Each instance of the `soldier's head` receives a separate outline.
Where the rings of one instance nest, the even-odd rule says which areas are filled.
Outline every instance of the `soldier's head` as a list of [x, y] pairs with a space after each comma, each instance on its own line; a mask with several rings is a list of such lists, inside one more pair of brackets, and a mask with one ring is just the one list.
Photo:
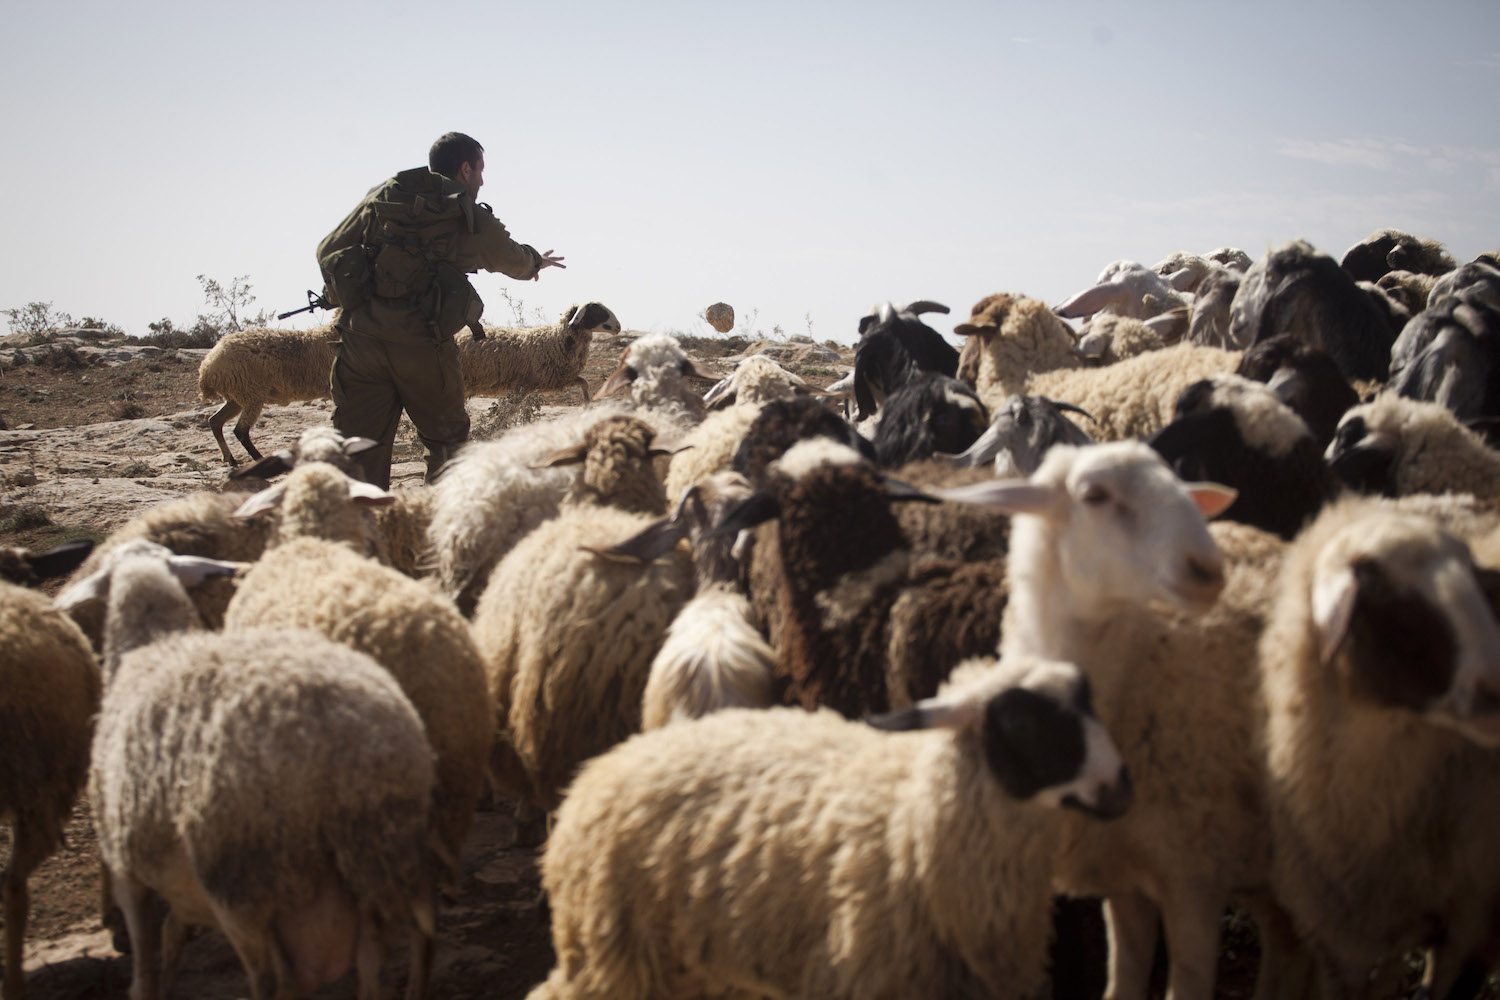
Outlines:
[[470, 136], [456, 132], [449, 132], [438, 138], [429, 149], [429, 169], [465, 185], [471, 197], [477, 197], [483, 182], [484, 159], [482, 146]]

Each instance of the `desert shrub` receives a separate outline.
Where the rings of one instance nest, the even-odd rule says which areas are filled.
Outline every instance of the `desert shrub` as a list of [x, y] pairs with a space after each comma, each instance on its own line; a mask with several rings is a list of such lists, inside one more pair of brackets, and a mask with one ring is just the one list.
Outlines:
[[78, 371], [90, 367], [92, 361], [75, 345], [66, 341], [59, 341], [36, 348], [30, 355], [31, 364], [57, 371]]
[[495, 438], [509, 428], [533, 422], [540, 416], [542, 401], [538, 393], [529, 391], [519, 394], [512, 392], [492, 403], [488, 410], [472, 424], [470, 437], [476, 440], [487, 440]]
[[159, 474], [152, 466], [140, 461], [135, 461], [124, 465], [110, 468], [106, 475], [112, 478], [128, 478], [132, 479], [145, 478], [154, 478]]
[[35, 335], [74, 325], [73, 318], [68, 313], [54, 310], [52, 302], [32, 301], [21, 307], [0, 310], [7, 317], [12, 332], [17, 333]]
[[742, 353], [751, 343], [742, 336], [701, 336], [690, 334], [674, 334], [683, 348], [691, 356], [698, 359], [722, 358]]
[[36, 504], [21, 504], [17, 505], [0, 505], [0, 533], [15, 533], [53, 525], [53, 521], [45, 509]]
[[130, 420], [139, 419], [146, 416], [147, 411], [141, 403], [132, 398], [126, 398], [114, 407], [112, 412], [114, 420]]

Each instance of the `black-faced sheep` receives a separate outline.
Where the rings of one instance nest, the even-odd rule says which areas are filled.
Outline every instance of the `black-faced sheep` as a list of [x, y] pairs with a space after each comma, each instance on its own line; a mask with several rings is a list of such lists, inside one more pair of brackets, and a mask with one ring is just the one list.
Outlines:
[[476, 340], [467, 328], [454, 337], [460, 352], [466, 396], [495, 396], [505, 391], [516, 392], [556, 390], [579, 386], [585, 405], [591, 400], [588, 384], [581, 374], [595, 334], [618, 334], [622, 328], [614, 313], [600, 302], [590, 302], [581, 306], [571, 305], [554, 324], [528, 328], [487, 328], [485, 338]]
[[860, 339], [856, 346], [853, 384], [856, 403], [856, 420], [863, 420], [874, 415], [889, 396], [922, 372], [933, 372], [952, 377], [957, 373], [959, 352], [919, 319], [923, 312], [949, 313], [948, 308], [938, 303], [918, 301], [898, 310], [891, 302], [880, 303], [871, 315], [862, 318], [859, 324]]
[[1338, 492], [1341, 485], [1323, 461], [1323, 450], [1301, 418], [1279, 400], [1269, 387], [1235, 375], [1218, 375], [1188, 387], [1178, 399], [1174, 421], [1147, 441], [1182, 479], [1217, 482], [1238, 491], [1236, 499], [1220, 516], [1257, 527], [1288, 540]]
[[988, 671], [887, 723], [915, 731], [885, 733], [827, 712], [731, 710], [638, 736], [585, 766], [559, 812], [541, 868], [552, 909], [557, 968], [530, 1000], [604, 996], [624, 1000], [681, 995], [854, 998], [940, 996], [1025, 997], [1044, 989], [1050, 902], [1049, 866], [1060, 804], [1109, 818], [1127, 809], [1130, 781], [1108, 736], [1090, 713], [1086, 688], [1073, 667], [1029, 658]]
[[1390, 229], [1380, 229], [1347, 250], [1340, 262], [1340, 266], [1353, 280], [1376, 282], [1389, 271], [1401, 270], [1439, 276], [1455, 269], [1455, 262], [1439, 241], [1415, 237], [1410, 234]]
[[1500, 640], [1492, 609], [1495, 574], [1476, 570], [1466, 546], [1427, 521], [1359, 499], [1332, 506], [1300, 536], [1287, 555], [1259, 651], [1267, 722], [1264, 744], [1277, 893], [1324, 967], [1324, 997], [1390, 996], [1407, 948], [1433, 948], [1426, 993], [1449, 998], [1476, 996], [1500, 948], [1493, 919], [1500, 904], [1500, 857], [1494, 850], [1493, 833], [1500, 811]]
[[1290, 333], [1307, 344], [1327, 350], [1347, 378], [1384, 381], [1389, 367], [1391, 346], [1399, 330], [1393, 327], [1389, 318], [1332, 258], [1299, 239], [1274, 248], [1254, 264], [1246, 274], [1232, 303], [1230, 333], [1237, 343], [1253, 344], [1282, 333]]
[[1343, 413], [1360, 402], [1358, 394], [1341, 372], [1331, 356], [1321, 349], [1307, 345], [1293, 336], [1282, 334], [1259, 342], [1245, 351], [1234, 374], [1267, 384], [1278, 398], [1302, 418], [1323, 449], [1331, 442]]
[[1471, 493], [1483, 499], [1500, 495], [1500, 454], [1485, 444], [1483, 437], [1463, 426], [1446, 407], [1386, 393], [1347, 412], [1325, 454], [1331, 469], [1342, 481], [1357, 491], [1397, 498], [1417, 493]]
[[44, 580], [69, 574], [86, 560], [94, 547], [94, 542], [88, 538], [63, 543], [47, 551], [34, 553], [25, 548], [12, 546], [0, 547], [0, 581], [27, 587], [36, 587]]
[[893, 468], [940, 453], [957, 455], [970, 447], [989, 425], [988, 411], [971, 387], [948, 376], [923, 372], [889, 395], [883, 406], [873, 439], [877, 464]]
[[[1408, 322], [1393, 346], [1389, 389], [1405, 397], [1441, 403], [1465, 423], [1500, 419], [1500, 308], [1491, 308], [1480, 295], [1464, 291], [1435, 299], [1424, 311]], [[1490, 433], [1491, 440], [1500, 440], [1500, 433]]]

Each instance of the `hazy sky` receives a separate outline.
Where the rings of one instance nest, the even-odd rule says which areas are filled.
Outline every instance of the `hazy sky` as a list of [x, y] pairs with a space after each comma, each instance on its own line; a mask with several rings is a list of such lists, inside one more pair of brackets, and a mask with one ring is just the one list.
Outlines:
[[462, 2], [20, 3], [10, 0], [0, 18], [7, 44], [0, 66], [0, 183], [9, 194], [0, 258], [0, 308], [40, 300], [141, 333], [163, 315], [187, 326], [204, 305], [196, 276], [249, 276], [260, 308], [293, 309], [319, 284], [314, 247], [373, 184], [424, 159], [431, 140], [448, 129], [471, 133], [487, 148], [485, 199], [518, 240], [565, 255], [569, 267], [528, 283], [482, 273], [475, 279], [491, 322], [513, 321], [502, 290], [550, 320], [572, 302], [603, 300], [629, 329], [703, 332], [702, 308], [723, 299], [757, 327], [852, 342], [858, 317], [876, 300], [937, 299], [956, 315], [928, 318], [944, 333], [983, 295], [1008, 290], [1059, 302], [1120, 257], [1152, 264], [1172, 251], [1238, 246], [1255, 255], [1297, 236], [1336, 256], [1377, 227], [1395, 227], [1442, 240], [1460, 261], [1500, 246], [1500, 2], [1465, 2], [959, 2]]

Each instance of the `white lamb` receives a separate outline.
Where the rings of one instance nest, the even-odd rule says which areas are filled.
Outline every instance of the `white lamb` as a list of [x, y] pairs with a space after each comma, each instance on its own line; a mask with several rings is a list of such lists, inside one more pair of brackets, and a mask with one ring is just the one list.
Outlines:
[[[1208, 1000], [1213, 996], [1221, 917], [1232, 892], [1250, 892], [1267, 948], [1257, 995], [1274, 998], [1287, 988], [1273, 979], [1289, 965], [1280, 914], [1267, 905], [1270, 851], [1254, 739], [1257, 729], [1255, 652], [1271, 577], [1283, 546], [1276, 537], [1239, 524], [1207, 528], [1200, 513], [1215, 515], [1233, 499], [1233, 492], [1207, 484], [1181, 484], [1151, 448], [1133, 441], [1106, 445], [1054, 447], [1029, 481], [1000, 481], [952, 491], [948, 495], [983, 497], [1013, 513], [1007, 578], [1011, 589], [1000, 640], [1003, 656], [1028, 654], [1069, 659], [1089, 675], [1101, 721], [1117, 736], [1136, 780], [1138, 800], [1127, 819], [1105, 831], [1070, 822], [1062, 829], [1056, 883], [1070, 894], [1105, 896], [1111, 944], [1110, 997], [1145, 997], [1155, 945], [1158, 910], [1164, 924], [1171, 962], [1169, 996], [1177, 1000]], [[1227, 561], [1215, 539], [1230, 543]]]
[[1112, 817], [1129, 804], [1129, 783], [1114, 745], [1087, 708], [1087, 687], [1071, 665], [1028, 659], [974, 675], [971, 682], [904, 712], [900, 724], [917, 732], [884, 733], [824, 710], [728, 710], [640, 735], [586, 765], [558, 813], [542, 866], [551, 905], [557, 966], [531, 1000], [606, 996], [619, 1000], [691, 995], [826, 998], [1032, 996], [1044, 986], [1050, 901], [1049, 864], [1061, 805]]

